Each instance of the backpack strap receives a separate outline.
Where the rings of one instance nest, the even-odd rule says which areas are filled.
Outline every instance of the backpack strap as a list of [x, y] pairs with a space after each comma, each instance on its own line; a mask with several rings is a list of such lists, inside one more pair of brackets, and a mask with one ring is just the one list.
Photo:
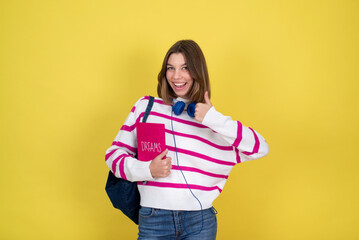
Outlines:
[[151, 111], [154, 101], [154, 97], [150, 96], [149, 95], [149, 100], [144, 116], [142, 122], [146, 122], [149, 115]]

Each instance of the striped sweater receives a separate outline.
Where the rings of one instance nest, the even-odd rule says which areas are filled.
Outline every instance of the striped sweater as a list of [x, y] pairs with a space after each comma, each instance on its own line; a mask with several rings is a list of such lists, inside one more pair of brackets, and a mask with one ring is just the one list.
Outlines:
[[[137, 150], [136, 123], [142, 121], [149, 97], [145, 96], [137, 101], [120, 130], [111, 146], [106, 152], [106, 163], [115, 176], [131, 181], [137, 181], [141, 199], [141, 206], [172, 210], [200, 210], [201, 206], [188, 189], [185, 178], [192, 191], [201, 203], [203, 210], [212, 207], [212, 203], [222, 191], [232, 167], [238, 163], [263, 157], [268, 153], [268, 146], [264, 138], [254, 130], [244, 126], [239, 122], [221, 114], [212, 107], [206, 115], [201, 124], [184, 112], [180, 116], [171, 115], [172, 105], [168, 105], [159, 98], [155, 98], [154, 104], [147, 121], [151, 123], [165, 123], [165, 132], [166, 144], [169, 151], [167, 155], [172, 158], [172, 165], [171, 174], [165, 178], [152, 178], [149, 168], [150, 162], [140, 161], [134, 157]], [[179, 97], [176, 101], [180, 100], [189, 103]], [[171, 120], [174, 126], [172, 131]]]

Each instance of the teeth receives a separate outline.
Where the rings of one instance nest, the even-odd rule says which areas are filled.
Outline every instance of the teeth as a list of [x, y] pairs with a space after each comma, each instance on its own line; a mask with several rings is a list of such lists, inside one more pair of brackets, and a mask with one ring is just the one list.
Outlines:
[[174, 83], [175, 86], [180, 87], [185, 85], [185, 83]]

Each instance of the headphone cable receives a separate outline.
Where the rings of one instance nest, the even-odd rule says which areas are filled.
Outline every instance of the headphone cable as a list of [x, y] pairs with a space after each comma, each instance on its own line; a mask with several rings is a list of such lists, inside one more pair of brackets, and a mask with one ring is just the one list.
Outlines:
[[192, 191], [192, 190], [189, 185], [185, 176], [180, 166], [179, 165], [179, 160], [178, 156], [176, 143], [174, 131], [173, 122], [173, 111], [171, 111], [171, 124], [172, 132], [174, 143], [175, 150], [177, 163], [177, 167], [178, 167], [184, 179], [186, 184], [192, 195], [198, 202], [200, 206], [201, 210], [202, 224], [200, 231], [198, 233], [192, 234], [195, 235], [200, 234], [203, 228], [203, 210], [202, 205], [200, 201], [195, 195]]

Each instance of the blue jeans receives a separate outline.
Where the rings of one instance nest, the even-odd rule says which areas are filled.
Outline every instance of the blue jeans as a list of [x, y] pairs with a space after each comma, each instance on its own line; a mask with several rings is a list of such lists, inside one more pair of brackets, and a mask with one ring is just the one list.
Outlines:
[[[213, 207], [202, 211], [176, 211], [141, 207], [139, 214], [139, 234], [138, 240], [175, 240], [179, 239], [194, 240], [216, 240], [217, 226], [216, 211]], [[202, 219], [202, 212], [203, 214], [203, 222]]]

